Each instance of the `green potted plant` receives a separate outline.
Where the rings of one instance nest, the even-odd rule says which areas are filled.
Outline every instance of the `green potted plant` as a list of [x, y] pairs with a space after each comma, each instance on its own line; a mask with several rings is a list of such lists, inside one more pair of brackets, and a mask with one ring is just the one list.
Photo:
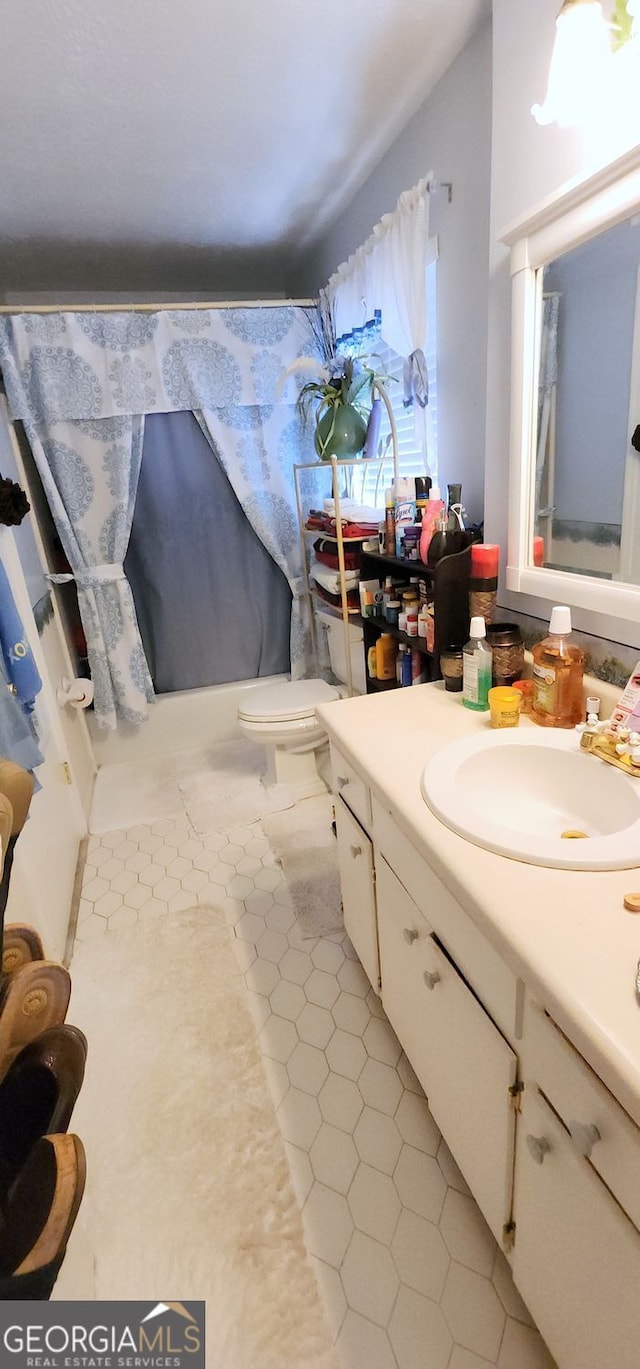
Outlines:
[[302, 388], [298, 397], [298, 407], [304, 421], [308, 422], [311, 410], [315, 408], [315, 427], [314, 444], [317, 455], [324, 460], [331, 456], [346, 457], [357, 455], [364, 446], [373, 399], [374, 370], [357, 359], [335, 357], [329, 375], [316, 381], [308, 381]]
[[365, 449], [364, 455], [375, 455], [379, 435], [381, 400], [373, 395], [375, 384], [387, 379], [370, 364], [373, 358], [344, 356], [337, 351], [334, 321], [330, 304], [321, 291], [318, 308], [305, 310], [313, 347], [313, 356], [299, 358], [288, 366], [276, 388], [279, 393], [286, 377], [296, 371], [312, 371], [316, 378], [305, 383], [298, 394], [297, 407], [305, 426], [313, 414], [315, 418], [314, 444], [317, 455], [322, 459], [351, 457]]

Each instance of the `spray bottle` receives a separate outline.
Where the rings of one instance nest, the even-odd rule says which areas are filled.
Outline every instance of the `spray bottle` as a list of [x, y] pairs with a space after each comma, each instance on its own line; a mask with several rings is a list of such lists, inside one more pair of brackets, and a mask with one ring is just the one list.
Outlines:
[[394, 483], [395, 552], [395, 556], [400, 556], [402, 548], [401, 544], [402, 532], [405, 525], [415, 525], [416, 515], [415, 478], [411, 477], [398, 477]]

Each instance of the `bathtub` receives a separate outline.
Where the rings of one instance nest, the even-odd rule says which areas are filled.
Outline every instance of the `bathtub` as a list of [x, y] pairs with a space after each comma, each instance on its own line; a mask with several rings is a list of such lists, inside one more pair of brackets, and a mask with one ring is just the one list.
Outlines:
[[120, 725], [114, 733], [97, 727], [92, 712], [87, 718], [97, 766], [149, 760], [182, 751], [189, 751], [240, 736], [237, 720], [238, 703], [242, 694], [251, 689], [286, 680], [289, 676], [279, 675], [156, 696], [156, 701], [150, 708], [148, 721], [136, 730]]

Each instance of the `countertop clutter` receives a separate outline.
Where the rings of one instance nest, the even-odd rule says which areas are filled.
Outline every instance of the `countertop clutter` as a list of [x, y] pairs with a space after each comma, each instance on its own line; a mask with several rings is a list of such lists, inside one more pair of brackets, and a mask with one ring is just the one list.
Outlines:
[[[425, 764], [438, 751], [456, 739], [489, 729], [489, 714], [472, 713], [439, 682], [408, 690], [354, 698], [321, 706], [317, 712], [330, 737], [368, 783], [373, 794], [509, 966], [553, 1019], [638, 1125], [640, 1121], [640, 1005], [635, 986], [640, 949], [640, 917], [623, 906], [625, 897], [640, 890], [640, 850], [637, 868], [614, 871], [569, 871], [528, 864], [489, 852], [456, 835], [434, 816], [421, 796], [420, 781]], [[587, 677], [584, 690], [603, 699], [603, 716], [614, 705], [616, 692]], [[585, 756], [592, 784], [597, 785], [599, 761]], [[537, 727], [528, 717], [521, 718], [521, 728]]]

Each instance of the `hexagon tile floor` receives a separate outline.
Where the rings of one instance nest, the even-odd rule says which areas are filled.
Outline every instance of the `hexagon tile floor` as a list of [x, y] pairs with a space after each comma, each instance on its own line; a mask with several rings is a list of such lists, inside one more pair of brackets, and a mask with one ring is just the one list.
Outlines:
[[299, 934], [287, 885], [258, 823], [228, 833], [197, 837], [184, 813], [90, 838], [77, 930], [80, 942], [135, 920], [160, 919], [169, 912], [200, 903], [222, 905], [232, 926], [304, 1222], [306, 1236], [343, 1369], [553, 1369], [553, 1363], [511, 1280], [508, 1264], [493, 1240], [429, 1112], [422, 1090], [344, 933], [309, 941]]

